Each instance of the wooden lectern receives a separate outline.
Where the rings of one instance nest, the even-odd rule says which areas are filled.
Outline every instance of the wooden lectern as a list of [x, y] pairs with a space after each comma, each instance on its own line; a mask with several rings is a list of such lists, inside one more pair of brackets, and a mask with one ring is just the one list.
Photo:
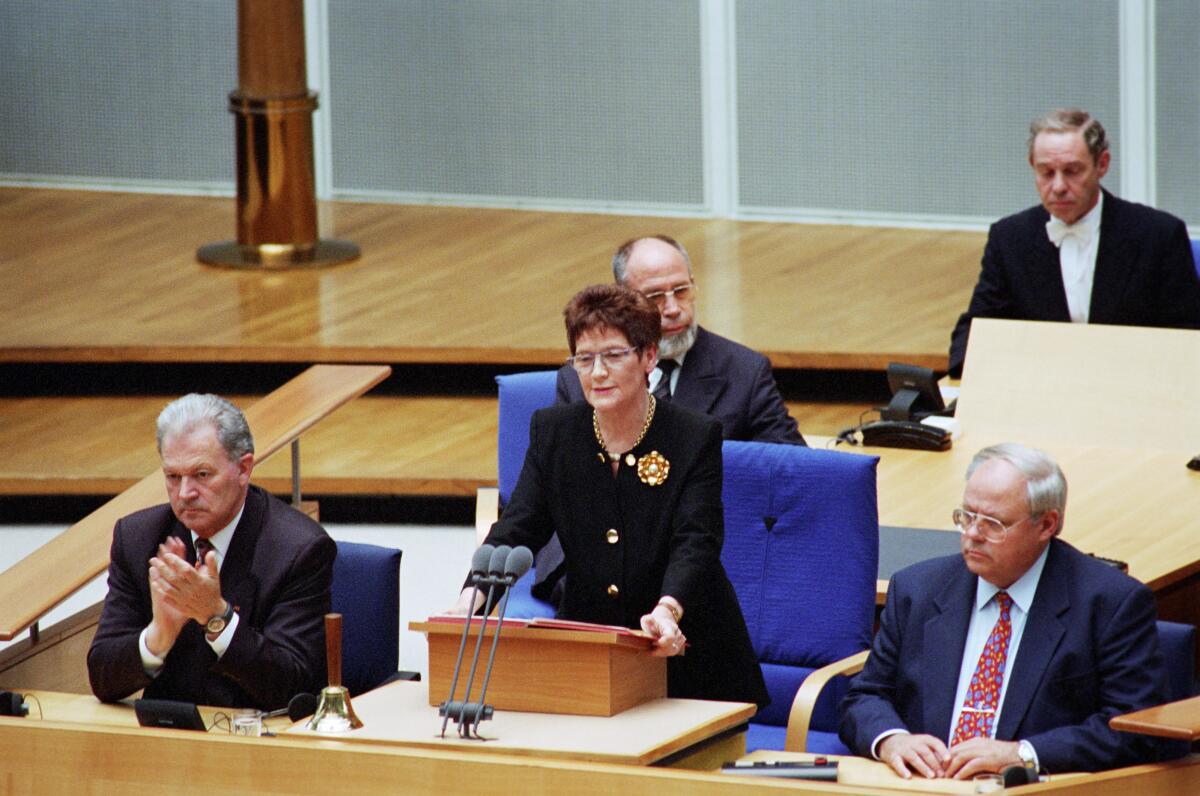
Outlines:
[[[651, 641], [642, 636], [610, 631], [583, 631], [506, 625], [502, 632], [485, 700], [497, 709], [528, 712], [610, 716], [640, 704], [666, 696], [666, 659], [650, 655]], [[462, 631], [462, 622], [410, 622], [410, 629], [426, 634], [429, 647], [429, 704], [437, 706], [448, 698]], [[471, 693], [473, 700], [479, 695], [496, 624], [489, 622]], [[463, 699], [471, 656], [479, 633], [480, 621], [473, 620], [455, 697]]]

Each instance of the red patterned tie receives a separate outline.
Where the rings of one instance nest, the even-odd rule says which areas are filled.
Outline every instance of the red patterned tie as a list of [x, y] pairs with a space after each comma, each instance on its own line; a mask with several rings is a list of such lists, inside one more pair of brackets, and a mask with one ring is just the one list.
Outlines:
[[999, 617], [988, 638], [979, 659], [965, 696], [959, 720], [951, 740], [951, 746], [976, 737], [991, 737], [997, 710], [999, 706], [999, 696], [1004, 679], [1008, 646], [1012, 634], [1011, 619], [1012, 598], [1005, 592], [1000, 590], [995, 596], [1000, 609]]

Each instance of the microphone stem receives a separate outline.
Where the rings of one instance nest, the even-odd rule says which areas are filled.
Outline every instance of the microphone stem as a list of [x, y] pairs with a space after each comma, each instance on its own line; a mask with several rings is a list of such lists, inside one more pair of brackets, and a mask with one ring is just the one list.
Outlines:
[[[488, 687], [508, 602], [511, 594], [511, 588], [507, 588], [500, 602], [497, 623], [487, 665], [482, 682], [481, 691], [479, 698], [480, 707], [476, 714], [472, 730], [473, 734], [478, 738], [478, 728], [483, 715], [486, 693]], [[512, 578], [505, 577], [505, 587], [512, 587]]]
[[450, 717], [449, 705], [453, 701], [460, 672], [461, 665], [469, 633], [469, 629], [473, 619], [473, 610], [475, 603], [475, 599], [479, 592], [479, 580], [473, 578], [473, 586], [470, 604], [472, 610], [467, 615], [456, 658], [450, 691], [446, 701], [447, 709], [443, 718], [441, 733], [443, 737]]
[[496, 583], [490, 579], [488, 592], [485, 602], [484, 612], [468, 675], [458, 722], [460, 735], [462, 735], [462, 726], [466, 718], [466, 709], [470, 696], [484, 637], [486, 633], [487, 620], [492, 607]]

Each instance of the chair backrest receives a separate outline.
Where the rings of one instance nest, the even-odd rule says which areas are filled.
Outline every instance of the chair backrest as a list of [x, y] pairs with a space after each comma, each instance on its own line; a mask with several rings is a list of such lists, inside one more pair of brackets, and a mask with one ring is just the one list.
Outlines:
[[[796, 690], [809, 671], [870, 647], [874, 614], [879, 545], [876, 482], [877, 457], [769, 443], [725, 441], [724, 446], [724, 486], [725, 537], [721, 560], [735, 588], [773, 703], [758, 714], [753, 721], [783, 727]], [[847, 684], [827, 687], [813, 716], [813, 729], [836, 731], [836, 706]]]
[[1200, 239], [1191, 239], [1191, 245], [1194, 264], [1199, 275], [1200, 273]]
[[332, 581], [332, 611], [343, 615], [342, 657], [343, 661], [343, 684], [353, 696], [375, 688], [397, 673], [399, 656], [399, 573], [402, 550], [375, 545], [338, 541]]
[[557, 371], [538, 371], [496, 376], [499, 396], [498, 404], [499, 412], [498, 437], [498, 482], [501, 507], [505, 504], [514, 489], [528, 448], [530, 421], [534, 410], [555, 404]]
[[1196, 694], [1195, 669], [1196, 641], [1196, 630], [1193, 625], [1158, 620], [1157, 626], [1161, 650], [1163, 654], [1167, 676], [1166, 691], [1165, 695], [1168, 701], [1175, 701], [1190, 698]]

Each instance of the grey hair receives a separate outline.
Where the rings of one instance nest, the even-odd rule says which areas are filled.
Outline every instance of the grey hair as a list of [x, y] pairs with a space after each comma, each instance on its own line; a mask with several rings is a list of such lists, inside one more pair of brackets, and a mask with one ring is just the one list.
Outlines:
[[156, 425], [156, 439], [158, 451], [161, 456], [164, 441], [170, 437], [189, 432], [205, 424], [212, 426], [216, 432], [218, 440], [231, 460], [237, 462], [245, 453], [254, 453], [254, 441], [247, 422], [242, 412], [228, 400], [212, 394], [191, 393], [169, 403], [159, 414]]
[[1027, 497], [1031, 514], [1036, 516], [1052, 509], [1059, 513], [1059, 523], [1055, 531], [1056, 535], [1062, 530], [1067, 496], [1067, 485], [1065, 477], [1057, 463], [1044, 451], [1017, 443], [1002, 443], [983, 448], [975, 455], [967, 470], [967, 479], [986, 461], [1001, 460], [1011, 465], [1025, 477]]
[[1029, 155], [1032, 156], [1034, 144], [1038, 135], [1043, 132], [1080, 132], [1094, 163], [1098, 163], [1101, 155], [1110, 148], [1105, 130], [1099, 121], [1083, 110], [1075, 108], [1066, 108], [1055, 110], [1033, 120], [1030, 126], [1030, 134], [1028, 142]]
[[682, 257], [687, 267], [690, 277], [692, 273], [692, 266], [690, 258], [684, 246], [672, 237], [662, 234], [630, 239], [621, 244], [614, 254], [612, 260], [612, 266], [614, 281], [618, 284], [624, 285], [628, 261], [636, 244], [644, 240], [654, 239], [665, 243], [676, 249]]

